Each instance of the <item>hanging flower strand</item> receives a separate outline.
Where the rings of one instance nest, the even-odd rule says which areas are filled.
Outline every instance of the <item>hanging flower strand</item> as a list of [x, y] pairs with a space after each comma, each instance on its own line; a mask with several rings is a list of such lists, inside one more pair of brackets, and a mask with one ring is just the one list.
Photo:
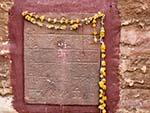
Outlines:
[[98, 108], [103, 112], [101, 113], [107, 113], [106, 108], [106, 103], [107, 99], [106, 94], [106, 87], [107, 89], [106, 84], [106, 63], [105, 59], [106, 55], [106, 46], [104, 42], [105, 33], [104, 24], [104, 17], [106, 16], [103, 16], [101, 22], [101, 26], [99, 35], [100, 39], [100, 74], [99, 89], [100, 87], [99, 92], [99, 104]]

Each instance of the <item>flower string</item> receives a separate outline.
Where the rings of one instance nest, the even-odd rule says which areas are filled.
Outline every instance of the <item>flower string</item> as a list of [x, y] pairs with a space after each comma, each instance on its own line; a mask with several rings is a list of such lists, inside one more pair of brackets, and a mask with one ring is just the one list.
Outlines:
[[100, 74], [99, 89], [100, 87], [99, 92], [99, 104], [98, 108], [103, 112], [101, 113], [107, 113], [106, 110], [106, 103], [107, 99], [106, 92], [107, 87], [106, 86], [106, 59], [105, 61], [106, 53], [106, 46], [104, 42], [105, 33], [104, 24], [104, 18], [103, 16], [101, 23], [101, 27], [99, 36], [100, 38], [99, 42], [100, 40]]

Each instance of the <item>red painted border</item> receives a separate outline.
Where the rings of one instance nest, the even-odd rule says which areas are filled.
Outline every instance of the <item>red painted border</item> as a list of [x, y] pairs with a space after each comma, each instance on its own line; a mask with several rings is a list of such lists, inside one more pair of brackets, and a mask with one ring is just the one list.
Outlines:
[[107, 93], [108, 99], [107, 103], [108, 109], [107, 107], [108, 113], [115, 113], [119, 99], [119, 82], [118, 77], [119, 55], [119, 48], [120, 26], [120, 19], [119, 21], [118, 13], [115, 0], [94, 0], [96, 1], [90, 0], [76, 0], [77, 1], [74, 5], [73, 2], [74, 0], [60, 0], [59, 4], [54, 0], [49, 1], [49, 5], [42, 5], [34, 3], [28, 3], [24, 1], [26, 0], [16, 0], [15, 3], [14, 7], [11, 9], [9, 19], [9, 36], [11, 44], [11, 47], [10, 47], [12, 63], [11, 77], [13, 89], [14, 98], [13, 105], [16, 110], [20, 113], [99, 113], [99, 111], [96, 106], [78, 106], [74, 105], [70, 106], [46, 105], [30, 104], [25, 103], [24, 98], [24, 65], [23, 50], [24, 52], [23, 43], [24, 39], [23, 34], [24, 25], [23, 23], [23, 19], [21, 15], [21, 12], [26, 9], [30, 11], [41, 12], [92, 12], [96, 12], [100, 10], [104, 11], [106, 15], [105, 24], [106, 32], [106, 36], [105, 40], [107, 47], [107, 57], [106, 59], [108, 63], [107, 68], [107, 87], [108, 85]]

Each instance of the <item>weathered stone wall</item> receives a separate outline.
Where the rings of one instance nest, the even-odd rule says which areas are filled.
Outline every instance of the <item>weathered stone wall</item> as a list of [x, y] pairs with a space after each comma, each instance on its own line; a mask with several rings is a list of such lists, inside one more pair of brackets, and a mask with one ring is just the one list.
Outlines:
[[[121, 53], [120, 54], [120, 75], [117, 76], [120, 78], [120, 97], [119, 108], [117, 112], [118, 113], [150, 113], [150, 81], [149, 83], [150, 77], [150, 22], [150, 1], [148, 0], [118, 0], [118, 7], [120, 14], [122, 27], [121, 28], [121, 34], [120, 49]], [[12, 98], [12, 94], [10, 82], [10, 75], [9, 77], [10, 69], [10, 65], [11, 61], [9, 59], [9, 52], [8, 48], [9, 44], [7, 23], [8, 23], [8, 11], [14, 2], [11, 0], [0, 0], [0, 113], [15, 113], [11, 105]]]
[[8, 26], [7, 28], [8, 22], [8, 12], [12, 5], [13, 5], [13, 1], [9, 0], [0, 0], [0, 113], [15, 113], [15, 111], [12, 107], [11, 103], [12, 99], [12, 93], [10, 81], [10, 75], [9, 77], [10, 71], [10, 65], [11, 61], [8, 59], [10, 59], [9, 52], [9, 45], [8, 41], [9, 43], [8, 34]]
[[150, 26], [150, 1], [148, 0], [118, 0], [118, 6], [120, 14], [122, 26], [121, 28], [121, 32], [120, 51], [121, 49], [120, 58], [120, 80], [121, 85], [120, 89], [121, 89], [120, 95], [121, 99], [120, 100], [118, 113], [150, 113], [150, 81], [149, 83], [150, 77]]

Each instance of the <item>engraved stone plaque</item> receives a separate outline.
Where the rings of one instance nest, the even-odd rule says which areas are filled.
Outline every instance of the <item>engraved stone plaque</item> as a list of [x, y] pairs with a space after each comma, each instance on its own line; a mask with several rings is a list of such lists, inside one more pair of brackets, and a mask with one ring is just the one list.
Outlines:
[[[72, 31], [66, 30], [68, 31], [50, 30], [43, 27], [39, 27], [28, 22], [24, 21], [24, 96], [25, 102], [32, 104], [47, 104], [70, 105], [98, 105], [98, 91], [99, 71], [99, 46], [93, 42], [93, 38], [91, 34], [92, 30], [91, 26], [85, 26], [80, 28], [76, 31]], [[47, 15], [54, 17], [58, 17], [58, 18], [63, 16], [71, 18], [77, 18], [75, 17], [81, 18], [85, 16], [94, 15], [92, 14], [79, 14], [81, 13], [73, 14], [65, 14], [61, 13], [60, 15], [54, 13]]]

